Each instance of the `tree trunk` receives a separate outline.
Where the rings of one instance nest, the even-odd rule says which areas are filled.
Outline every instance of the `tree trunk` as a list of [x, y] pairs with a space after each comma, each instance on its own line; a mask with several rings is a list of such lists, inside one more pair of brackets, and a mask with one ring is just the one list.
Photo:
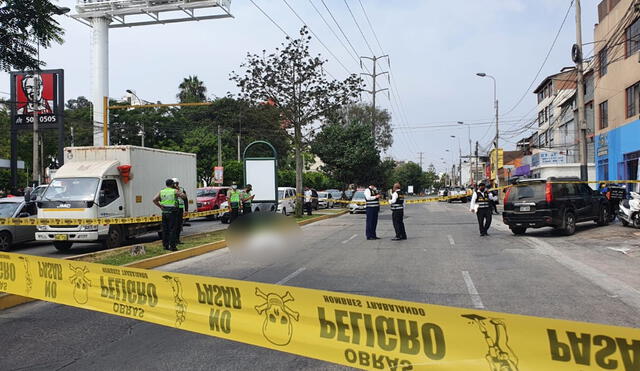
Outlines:
[[296, 193], [297, 195], [295, 205], [295, 216], [300, 218], [303, 214], [302, 205], [303, 199], [301, 196], [303, 193], [302, 186], [303, 188], [303, 170], [302, 145], [302, 140], [301, 126], [299, 122], [295, 122], [294, 125], [295, 134], [294, 139], [295, 154], [296, 172]]

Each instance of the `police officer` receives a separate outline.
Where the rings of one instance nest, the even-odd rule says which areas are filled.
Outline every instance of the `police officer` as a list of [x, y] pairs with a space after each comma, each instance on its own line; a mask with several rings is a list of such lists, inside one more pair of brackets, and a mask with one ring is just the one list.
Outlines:
[[228, 194], [229, 206], [231, 209], [230, 218], [230, 222], [232, 222], [239, 217], [239, 209], [241, 205], [241, 192], [237, 189], [237, 185], [234, 181], [231, 186], [231, 189]]
[[391, 197], [389, 202], [392, 212], [392, 217], [393, 225], [396, 235], [392, 240], [393, 241], [406, 240], [407, 238], [404, 224], [403, 220], [404, 212], [404, 200], [405, 196], [403, 190], [402, 192], [400, 183], [395, 183], [390, 193]]
[[241, 194], [242, 207], [243, 211], [243, 215], [245, 215], [252, 212], [252, 200], [254, 199], [255, 195], [251, 195], [252, 188], [252, 184], [247, 184], [244, 191]]
[[367, 240], [375, 240], [379, 239], [376, 234], [377, 223], [380, 206], [379, 200], [381, 196], [374, 185], [370, 185], [364, 192], [366, 203], [365, 207], [366, 215], [366, 236]]
[[180, 187], [178, 178], [171, 178], [174, 182], [174, 188], [179, 191], [184, 195], [184, 198], [178, 197], [179, 212], [177, 216], [178, 232], [178, 245], [183, 243], [180, 238], [181, 234], [183, 231], [183, 226], [187, 224], [184, 219], [184, 215], [188, 210], [188, 198], [186, 197], [186, 193], [183, 188]]
[[313, 194], [311, 189], [307, 186], [304, 189], [304, 208], [306, 211], [308, 216], [312, 216], [313, 202]]
[[179, 206], [179, 199], [184, 199], [185, 195], [174, 187], [174, 183], [173, 179], [167, 179], [165, 183], [166, 187], [159, 192], [153, 199], [153, 203], [162, 210], [162, 236], [164, 249], [172, 251], [177, 251], [178, 233], [179, 226], [178, 223], [178, 214], [181, 212]]
[[490, 204], [491, 201], [497, 201], [497, 197], [490, 192], [487, 191], [484, 183], [480, 183], [478, 188], [473, 193], [470, 205], [470, 211], [476, 213], [479, 226], [480, 234], [482, 236], [488, 236], [488, 230], [491, 224], [492, 218], [492, 208]]

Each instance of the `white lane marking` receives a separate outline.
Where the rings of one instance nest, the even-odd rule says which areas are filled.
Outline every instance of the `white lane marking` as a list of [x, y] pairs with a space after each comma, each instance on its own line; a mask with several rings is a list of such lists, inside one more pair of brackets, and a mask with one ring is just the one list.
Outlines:
[[349, 239], [348, 239], [341, 242], [343, 244], [345, 244], [357, 237], [357, 234], [352, 235]]
[[447, 237], [449, 241], [450, 245], [453, 245], [451, 246], [455, 245], [455, 242], [452, 236], [451, 235], [447, 235]]
[[619, 252], [626, 255], [630, 255], [627, 253], [632, 249], [624, 247], [620, 248], [612, 247], [607, 247], [607, 249], [609, 249], [613, 251]]
[[480, 309], [484, 309], [485, 307], [475, 286], [472, 280], [468, 271], [462, 271], [462, 275], [466, 285], [473, 304], [475, 308]]
[[559, 251], [553, 246], [546, 242], [532, 237], [525, 237], [524, 240], [529, 242], [535, 249], [539, 253], [548, 256], [606, 291], [612, 294], [617, 295], [619, 299], [635, 309], [640, 309], [640, 291], [626, 283], [610, 276], [582, 262], [573, 259]]
[[280, 281], [276, 282], [277, 285], [281, 285], [287, 282], [301, 273], [307, 269], [304, 267], [302, 267], [282, 279]]

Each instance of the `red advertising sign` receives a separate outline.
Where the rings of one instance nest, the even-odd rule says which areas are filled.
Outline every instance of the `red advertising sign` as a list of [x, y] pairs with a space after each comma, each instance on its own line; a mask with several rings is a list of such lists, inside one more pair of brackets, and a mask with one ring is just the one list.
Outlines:
[[58, 128], [58, 123], [62, 114], [64, 99], [62, 95], [63, 89], [62, 87], [63, 79], [61, 70], [50, 70], [50, 71], [16, 72], [11, 72], [11, 85], [12, 101], [16, 103], [12, 107], [15, 127], [18, 129], [26, 129], [31, 127], [37, 114], [39, 127], [43, 129], [54, 128]]

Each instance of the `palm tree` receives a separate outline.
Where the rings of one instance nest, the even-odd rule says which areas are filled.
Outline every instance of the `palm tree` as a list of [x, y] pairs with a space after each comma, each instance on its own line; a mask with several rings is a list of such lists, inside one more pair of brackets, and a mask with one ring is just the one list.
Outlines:
[[181, 82], [179, 86], [179, 92], [176, 96], [181, 103], [185, 103], [202, 102], [206, 101], [206, 93], [207, 89], [202, 81], [201, 82], [197, 76], [192, 76], [190, 75]]

